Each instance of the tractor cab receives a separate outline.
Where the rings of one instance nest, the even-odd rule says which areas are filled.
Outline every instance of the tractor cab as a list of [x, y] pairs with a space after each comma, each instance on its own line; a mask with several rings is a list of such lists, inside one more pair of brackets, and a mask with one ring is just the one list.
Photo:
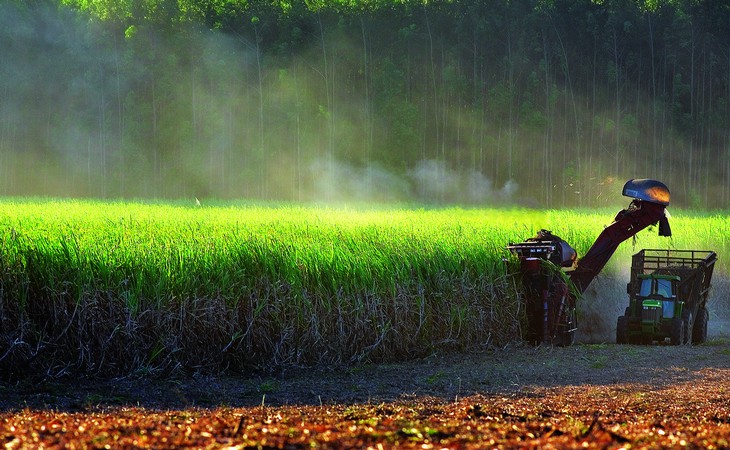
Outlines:
[[675, 275], [661, 274], [651, 273], [653, 274], [641, 274], [636, 277], [639, 282], [639, 289], [636, 293], [636, 305], [641, 307], [642, 328], [647, 327], [651, 329], [658, 325], [663, 321], [682, 316], [682, 310], [683, 302], [677, 300], [678, 286], [681, 277]]

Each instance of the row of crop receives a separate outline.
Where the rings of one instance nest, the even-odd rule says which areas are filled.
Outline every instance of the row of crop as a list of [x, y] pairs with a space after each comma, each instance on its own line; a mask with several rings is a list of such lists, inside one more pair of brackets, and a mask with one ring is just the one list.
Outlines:
[[[228, 206], [198, 207], [185, 205], [56, 201], [0, 202], [0, 374], [19, 376], [30, 372], [56, 375], [74, 371], [102, 374], [118, 374], [138, 371], [209, 370], [267, 368], [277, 364], [345, 363], [358, 360], [390, 360], [424, 354], [439, 346], [472, 347], [507, 342], [519, 337], [523, 310], [513, 279], [506, 273], [504, 244], [532, 236], [539, 227], [551, 228], [583, 254], [613, 215], [600, 212], [440, 209], [436, 210], [386, 209], [356, 210], [291, 206]], [[707, 247], [723, 253], [729, 223], [723, 216], [678, 218], [673, 241], [661, 241], [648, 232], [640, 234], [641, 246]]]
[[88, 372], [115, 373], [146, 369], [245, 367], [291, 362], [346, 361], [365, 357], [386, 358], [427, 351], [434, 343], [446, 342], [457, 345], [488, 341], [500, 331], [493, 323], [504, 322], [494, 291], [499, 289], [500, 257], [482, 228], [500, 232], [482, 214], [456, 211], [379, 211], [363, 212], [291, 207], [200, 208], [164, 205], [74, 202], [5, 202], [0, 209], [0, 273], [2, 312], [2, 367], [17, 374], [39, 365], [54, 374], [76, 369]]

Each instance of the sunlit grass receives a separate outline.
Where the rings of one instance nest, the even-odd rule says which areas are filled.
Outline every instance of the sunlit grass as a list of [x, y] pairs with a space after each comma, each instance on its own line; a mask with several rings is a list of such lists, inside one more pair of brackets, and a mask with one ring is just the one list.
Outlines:
[[377, 292], [414, 279], [423, 283], [439, 272], [458, 275], [465, 271], [482, 272], [496, 271], [506, 243], [534, 233], [543, 214], [521, 210], [388, 210], [366, 211], [291, 206], [271, 207], [207, 207], [66, 201], [0, 202], [0, 241], [5, 265], [28, 273], [28, 282], [52, 287], [71, 280], [81, 287], [113, 290], [134, 299], [144, 298], [158, 302], [167, 295], [221, 295], [230, 300], [247, 294], [254, 284], [249, 281], [265, 278], [290, 284], [299, 294], [303, 289], [334, 293], [343, 290]]

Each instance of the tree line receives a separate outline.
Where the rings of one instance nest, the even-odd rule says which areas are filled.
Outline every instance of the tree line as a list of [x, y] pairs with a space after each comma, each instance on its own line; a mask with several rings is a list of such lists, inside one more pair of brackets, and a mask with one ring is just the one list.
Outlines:
[[546, 207], [591, 206], [613, 202], [625, 179], [651, 177], [665, 181], [679, 205], [724, 209], [730, 196], [730, 5], [721, 0], [524, 0], [385, 1], [283, 0], [8, 0], [0, 6], [0, 192], [6, 195], [63, 195], [105, 197], [204, 197], [291, 200], [357, 200], [486, 203], [507, 202]]

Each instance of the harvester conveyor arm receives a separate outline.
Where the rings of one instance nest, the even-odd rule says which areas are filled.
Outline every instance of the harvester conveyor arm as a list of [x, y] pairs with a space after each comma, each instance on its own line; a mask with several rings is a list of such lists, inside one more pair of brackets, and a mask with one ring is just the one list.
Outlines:
[[568, 274], [579, 294], [583, 293], [588, 286], [603, 268], [622, 242], [632, 237], [645, 228], [656, 223], [665, 217], [665, 205], [636, 199], [631, 202], [629, 207], [619, 212], [611, 225], [605, 228], [585, 255], [579, 260], [575, 270]]

